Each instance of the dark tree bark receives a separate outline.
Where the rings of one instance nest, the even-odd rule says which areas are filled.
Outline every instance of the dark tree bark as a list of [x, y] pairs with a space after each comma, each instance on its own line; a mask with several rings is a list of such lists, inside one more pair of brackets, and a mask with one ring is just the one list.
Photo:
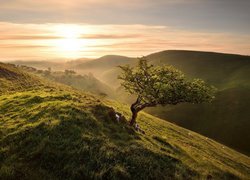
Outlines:
[[131, 125], [129, 126], [133, 126], [136, 122], [136, 120], [138, 112], [136, 108], [137, 104], [138, 106], [139, 100], [139, 96], [136, 101], [136, 102], [131, 105], [130, 109], [132, 113], [132, 116], [129, 124]]
[[138, 97], [136, 101], [136, 102], [131, 105], [130, 109], [132, 113], [132, 116], [130, 122], [129, 121], [130, 126], [132, 126], [136, 123], [136, 119], [139, 112], [140, 111], [147, 107], [151, 107], [156, 105], [156, 103], [147, 103], [141, 104], [140, 99], [140, 97]]
[[135, 107], [134, 108], [132, 104], [131, 108], [132, 116], [130, 122], [130, 126], [132, 126], [136, 123], [137, 113], [138, 115], [138, 111]]

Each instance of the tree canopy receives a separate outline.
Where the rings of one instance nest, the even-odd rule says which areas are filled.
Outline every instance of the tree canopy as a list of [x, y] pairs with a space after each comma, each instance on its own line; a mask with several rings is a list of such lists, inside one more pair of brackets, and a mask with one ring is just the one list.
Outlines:
[[175, 105], [179, 103], [197, 103], [210, 102], [214, 97], [215, 92], [215, 88], [206, 84], [203, 80], [199, 79], [193, 79], [191, 80], [185, 77], [183, 73], [171, 66], [155, 66], [148, 63], [146, 58], [140, 58], [137, 66], [133, 67], [128, 65], [124, 66], [119, 66], [122, 71], [121, 75], [118, 78], [123, 81], [121, 84], [128, 93], [135, 95], [137, 95], [137, 100], [131, 105], [132, 117], [130, 124], [133, 125], [136, 121], [137, 113], [143, 109], [147, 107], [153, 107], [159, 105]]

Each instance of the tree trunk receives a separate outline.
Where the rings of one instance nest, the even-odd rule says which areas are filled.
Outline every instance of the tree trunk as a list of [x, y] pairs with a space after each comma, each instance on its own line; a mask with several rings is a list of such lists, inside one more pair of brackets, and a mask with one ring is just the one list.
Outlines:
[[[138, 111], [135, 108], [132, 108], [132, 106], [131, 105], [132, 117], [130, 121], [130, 126], [133, 126], [136, 123], [136, 118], [137, 118]], [[133, 110], [132, 109], [133, 109]]]
[[130, 126], [133, 126], [136, 122], [136, 120], [138, 113], [139, 112], [145, 108], [148, 107], [154, 106], [157, 104], [155, 103], [148, 103], [140, 104], [140, 97], [138, 97], [136, 101], [137, 102], [135, 102], [131, 105], [130, 109], [132, 113], [132, 116], [130, 122], [129, 121]]
[[136, 101], [137, 102], [135, 102], [131, 105], [130, 109], [132, 113], [132, 116], [129, 124], [131, 125], [129, 126], [133, 126], [136, 122], [137, 115], [138, 113], [138, 109], [137, 111], [136, 107], [138, 104], [140, 100], [139, 99], [141, 98], [138, 97]]

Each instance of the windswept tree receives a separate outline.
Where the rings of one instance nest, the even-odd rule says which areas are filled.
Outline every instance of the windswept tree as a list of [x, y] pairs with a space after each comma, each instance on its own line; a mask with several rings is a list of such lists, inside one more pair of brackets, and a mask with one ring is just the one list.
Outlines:
[[190, 80], [186, 78], [182, 72], [178, 70], [171, 66], [155, 66], [148, 63], [146, 58], [140, 58], [137, 67], [132, 67], [128, 65], [124, 66], [118, 66], [122, 69], [122, 74], [118, 78], [122, 81], [121, 86], [123, 86], [127, 92], [133, 95], [136, 95], [137, 97], [136, 101], [130, 107], [132, 114], [130, 122], [131, 126], [135, 124], [138, 113], [142, 110], [147, 107], [154, 107], [158, 105], [175, 105], [181, 103], [197, 103], [210, 102], [214, 97], [215, 92], [215, 88], [211, 86], [206, 85], [204, 81], [200, 79], [196, 79]]

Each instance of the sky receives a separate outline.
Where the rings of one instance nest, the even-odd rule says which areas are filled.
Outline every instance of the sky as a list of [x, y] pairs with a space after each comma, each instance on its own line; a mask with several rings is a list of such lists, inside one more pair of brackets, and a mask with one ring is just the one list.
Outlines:
[[250, 55], [250, 0], [42, 0], [0, 0], [0, 61], [11, 60], [74, 59], [84, 57], [94, 58], [109, 54], [116, 54], [135, 57], [138, 57], [159, 51], [173, 49], [179, 49], [205, 51], [212, 51]]

